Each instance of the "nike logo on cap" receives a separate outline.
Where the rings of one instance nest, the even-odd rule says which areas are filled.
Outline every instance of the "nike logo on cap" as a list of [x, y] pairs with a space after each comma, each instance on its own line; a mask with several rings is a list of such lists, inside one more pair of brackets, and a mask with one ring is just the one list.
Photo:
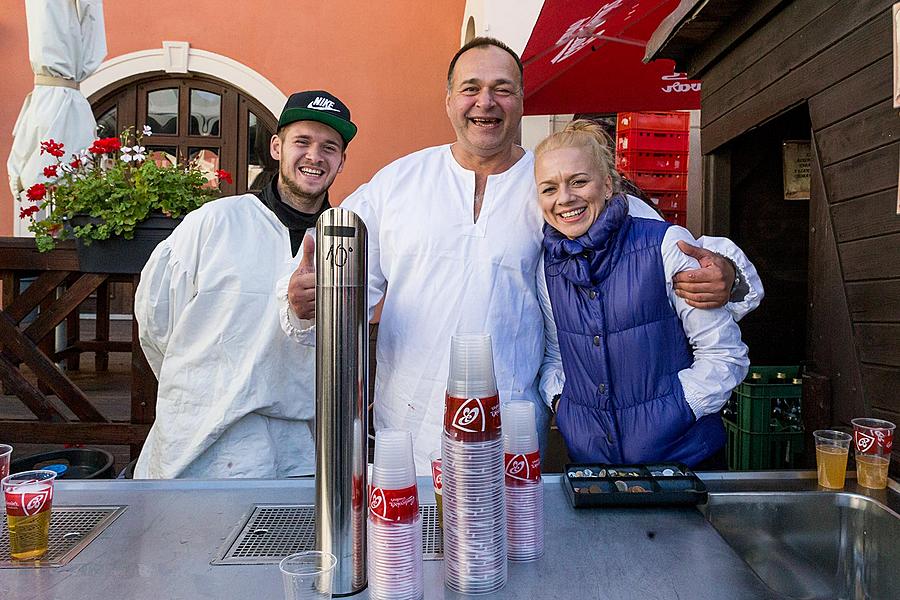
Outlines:
[[307, 105], [307, 108], [318, 110], [327, 111], [340, 112], [339, 109], [334, 108], [334, 101], [321, 97], [317, 97]]

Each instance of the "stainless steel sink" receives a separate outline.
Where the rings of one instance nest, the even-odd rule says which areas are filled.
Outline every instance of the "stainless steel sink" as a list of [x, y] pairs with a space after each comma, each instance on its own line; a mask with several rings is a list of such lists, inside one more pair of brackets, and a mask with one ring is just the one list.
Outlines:
[[774, 592], [788, 598], [813, 600], [858, 599], [881, 600], [900, 597], [900, 515], [877, 499], [850, 492], [746, 492], [710, 493], [708, 505], [700, 508], [708, 520], [727, 542]]

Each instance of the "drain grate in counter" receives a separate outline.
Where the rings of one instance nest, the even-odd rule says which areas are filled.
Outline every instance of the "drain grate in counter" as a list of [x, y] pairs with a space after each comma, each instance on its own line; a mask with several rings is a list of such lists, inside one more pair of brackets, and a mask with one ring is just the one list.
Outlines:
[[57, 567], [65, 565], [124, 512], [125, 506], [54, 506], [52, 510], [48, 552], [39, 560], [19, 561], [13, 560], [10, 554], [9, 534], [6, 526], [0, 527], [0, 568], [16, 568]]
[[[276, 564], [287, 555], [314, 549], [315, 526], [315, 510], [313, 505], [256, 505], [241, 525], [224, 543], [212, 565]], [[425, 560], [439, 560], [443, 558], [443, 540], [435, 505], [420, 505], [423, 527], [423, 551]]]

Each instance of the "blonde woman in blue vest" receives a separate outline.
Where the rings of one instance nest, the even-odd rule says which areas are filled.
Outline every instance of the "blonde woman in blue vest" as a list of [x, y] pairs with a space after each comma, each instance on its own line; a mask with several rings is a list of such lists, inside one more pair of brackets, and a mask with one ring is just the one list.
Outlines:
[[696, 261], [679, 250], [677, 242], [697, 243], [686, 229], [638, 214], [634, 198], [622, 193], [607, 135], [597, 124], [581, 120], [548, 137], [535, 149], [535, 174], [538, 198], [544, 217], [543, 263], [538, 278], [546, 324], [547, 349], [542, 378], [563, 384], [554, 410], [572, 461], [622, 464], [675, 461], [697, 468], [722, 467], [725, 433], [719, 412], [733, 389], [745, 377], [749, 362], [736, 320], [727, 309], [694, 309], [673, 292], [672, 277], [680, 271], [699, 267]]

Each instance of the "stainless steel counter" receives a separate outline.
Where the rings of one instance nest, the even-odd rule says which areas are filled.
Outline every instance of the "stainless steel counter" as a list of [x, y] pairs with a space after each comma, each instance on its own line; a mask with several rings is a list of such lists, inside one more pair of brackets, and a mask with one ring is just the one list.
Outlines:
[[[57, 482], [55, 505], [127, 505], [126, 511], [67, 565], [54, 568], [0, 569], [0, 597], [4, 600], [140, 599], [155, 600], [203, 598], [228, 599], [281, 599], [281, 582], [277, 565], [210, 565], [226, 540], [256, 503], [311, 504], [314, 500], [313, 480], [143, 481], [61, 481]], [[543, 558], [531, 563], [510, 563], [508, 584], [491, 598], [569, 599], [578, 597], [604, 599], [755, 599], [776, 597], [695, 508], [574, 509], [569, 506], [556, 475], [545, 477], [546, 552]], [[426, 599], [465, 598], [443, 588], [443, 562], [425, 561]], [[713, 489], [728, 487], [729, 478], [712, 474], [703, 477]], [[424, 504], [433, 500], [429, 479], [419, 479], [420, 497]], [[797, 489], [815, 489], [815, 474], [789, 482]], [[777, 479], [758, 478], [754, 490], [778, 484]], [[369, 598], [365, 591], [352, 598]]]

